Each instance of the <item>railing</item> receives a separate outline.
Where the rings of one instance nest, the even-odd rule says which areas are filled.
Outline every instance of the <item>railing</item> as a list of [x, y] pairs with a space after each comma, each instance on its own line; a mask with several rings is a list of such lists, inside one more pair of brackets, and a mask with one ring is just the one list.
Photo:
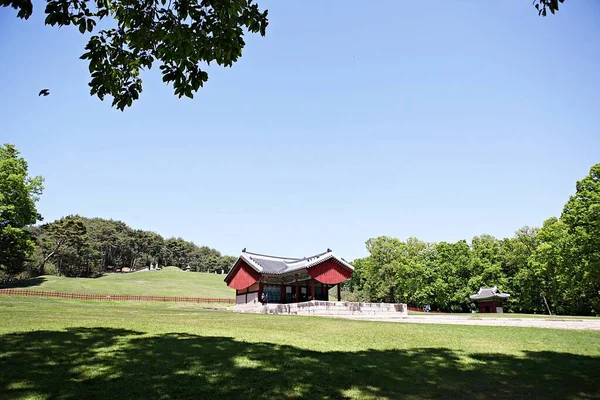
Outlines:
[[[417, 312], [426, 313], [423, 308], [409, 307], [411, 306], [407, 307], [408, 311]], [[445, 312], [437, 311], [430, 311], [427, 313], [445, 314]]]
[[192, 297], [148, 296], [118, 295], [90, 294], [84, 294], [64, 293], [40, 291], [17, 289], [0, 289], [0, 295], [16, 295], [25, 296], [46, 297], [87, 300], [102, 300], [125, 301], [151, 301], [174, 302], [212, 303], [223, 304], [235, 304], [235, 299], [212, 298]]

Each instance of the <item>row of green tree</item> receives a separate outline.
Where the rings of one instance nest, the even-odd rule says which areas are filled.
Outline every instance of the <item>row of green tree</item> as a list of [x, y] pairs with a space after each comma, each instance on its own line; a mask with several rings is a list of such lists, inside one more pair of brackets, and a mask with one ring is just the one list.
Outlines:
[[592, 167], [589, 175], [577, 183], [576, 192], [567, 202], [560, 218], [550, 218], [539, 228], [524, 227], [517, 231], [514, 237], [501, 240], [489, 235], [475, 236], [469, 244], [464, 240], [453, 243], [429, 243], [413, 238], [403, 241], [388, 237], [369, 239], [366, 243], [370, 256], [353, 262], [356, 269], [352, 279], [346, 282], [346, 288], [356, 300], [371, 301], [402, 302], [418, 307], [428, 304], [434, 309], [444, 311], [467, 312], [475, 307], [468, 296], [476, 293], [480, 287], [495, 286], [511, 295], [506, 304], [507, 309], [514, 312], [589, 315], [600, 315], [600, 163]]
[[36, 244], [32, 259], [33, 266], [39, 266], [36, 271], [41, 275], [49, 272], [67, 276], [89, 277], [118, 269], [138, 270], [143, 268], [162, 266], [174, 266], [199, 272], [228, 272], [235, 261], [234, 257], [224, 256], [217, 250], [204, 246], [200, 246], [180, 238], [164, 238], [155, 232], [132, 229], [123, 222], [98, 218], [88, 218], [77, 216], [69, 216], [48, 224], [27, 228]]
[[154, 232], [132, 229], [123, 222], [98, 218], [87, 218], [79, 216], [69, 216], [45, 225], [33, 225], [42, 219], [36, 208], [36, 203], [43, 190], [43, 180], [40, 176], [32, 177], [28, 176], [28, 165], [13, 145], [0, 146], [0, 282], [20, 277], [49, 273], [71, 276], [93, 276], [106, 272], [127, 268], [134, 270], [152, 266], [173, 266], [203, 272], [228, 272], [236, 258], [221, 255], [217, 250], [178, 238], [165, 238]]
[[[512, 294], [506, 305], [510, 311], [523, 312], [591, 315], [600, 314], [600, 163], [592, 167], [589, 175], [577, 183], [576, 192], [566, 204], [560, 218], [550, 218], [539, 228], [522, 227], [513, 238], [497, 239], [489, 235], [477, 236], [470, 241], [427, 243], [411, 237], [406, 241], [385, 237], [369, 239], [366, 244], [371, 256], [354, 261], [356, 269], [353, 278], [346, 283], [346, 288], [357, 300], [403, 302], [416, 306], [430, 304], [435, 309], [446, 311], [468, 311], [474, 307], [468, 296], [483, 286], [498, 286], [500, 290]], [[42, 219], [34, 206], [43, 190], [42, 177], [29, 177], [27, 164], [13, 145], [0, 146], [0, 281], [28, 274], [56, 273], [69, 276], [89, 276], [126, 267], [134, 270], [153, 265], [172, 265], [197, 271], [228, 271], [235, 260], [207, 247], [201, 247], [180, 238], [165, 239], [156, 233], [132, 229], [121, 221], [71, 216], [40, 226], [33, 225]]]

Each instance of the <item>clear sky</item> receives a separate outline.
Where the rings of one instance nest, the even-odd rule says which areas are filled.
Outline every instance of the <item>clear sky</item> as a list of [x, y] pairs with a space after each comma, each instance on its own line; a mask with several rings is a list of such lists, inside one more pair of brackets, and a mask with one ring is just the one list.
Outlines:
[[[59, 29], [43, 26], [43, 4], [38, 0], [30, 21], [17, 20], [13, 9], [0, 8], [0, 141], [16, 144], [29, 163], [31, 173], [45, 176], [45, 190], [38, 207], [47, 222], [68, 214], [121, 219], [134, 228], [153, 230], [165, 236], [179, 236], [235, 256], [244, 246], [253, 251], [302, 257], [331, 248], [347, 260], [366, 255], [364, 241], [383, 234], [404, 239], [412, 235], [427, 241], [454, 241], [485, 233], [506, 238], [523, 225], [538, 226], [549, 217], [558, 215], [576, 184], [600, 158], [600, 2], [593, 0], [567, 0], [557, 15], [539, 18], [529, 0], [484, 1], [474, 0], [437, 1], [259, 0], [261, 7], [269, 9], [270, 22], [266, 37], [248, 36], [243, 58], [230, 69], [210, 68], [210, 80], [193, 100], [176, 98], [154, 70], [145, 75], [142, 99], [123, 113], [89, 94], [87, 64], [79, 59], [87, 40], [71, 27]], [[50, 97], [36, 96], [42, 87], [51, 89]]]

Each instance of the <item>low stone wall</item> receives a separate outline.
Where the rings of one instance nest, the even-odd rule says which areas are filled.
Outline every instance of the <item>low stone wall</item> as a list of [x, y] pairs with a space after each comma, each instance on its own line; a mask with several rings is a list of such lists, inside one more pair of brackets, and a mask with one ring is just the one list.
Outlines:
[[304, 315], [312, 315], [338, 317], [344, 317], [348, 316], [359, 317], [363, 316], [371, 319], [380, 317], [383, 318], [404, 317], [408, 316], [408, 309], [406, 304], [398, 303], [375, 303], [353, 302], [342, 302], [320, 301], [319, 300], [306, 302], [285, 304], [269, 304], [263, 305], [259, 303], [250, 303], [233, 307], [233, 312], [252, 313], [275, 314]]

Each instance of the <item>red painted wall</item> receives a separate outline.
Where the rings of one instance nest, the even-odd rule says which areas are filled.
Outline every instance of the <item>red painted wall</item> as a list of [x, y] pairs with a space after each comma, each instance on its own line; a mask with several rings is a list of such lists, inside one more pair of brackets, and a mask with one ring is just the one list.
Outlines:
[[236, 266], [226, 282], [229, 287], [240, 290], [248, 287], [252, 285], [257, 282], [260, 278], [260, 274], [255, 270], [244, 262], [243, 260], [239, 260]]
[[[489, 313], [496, 313], [496, 307], [502, 307], [502, 303], [500, 303], [492, 301], [487, 301], [489, 302], [480, 302], [478, 303], [479, 311], [480, 313], [484, 313], [488, 312]], [[486, 306], [488, 307], [488, 311], [486, 311]]]
[[308, 269], [308, 274], [313, 278], [322, 283], [334, 285], [343, 282], [351, 277], [353, 271], [341, 265], [333, 259], [329, 259]]
[[240, 289], [236, 290], [236, 294], [242, 294], [254, 292], [258, 292], [259, 288], [259, 283], [255, 283], [250, 286], [244, 289]]

